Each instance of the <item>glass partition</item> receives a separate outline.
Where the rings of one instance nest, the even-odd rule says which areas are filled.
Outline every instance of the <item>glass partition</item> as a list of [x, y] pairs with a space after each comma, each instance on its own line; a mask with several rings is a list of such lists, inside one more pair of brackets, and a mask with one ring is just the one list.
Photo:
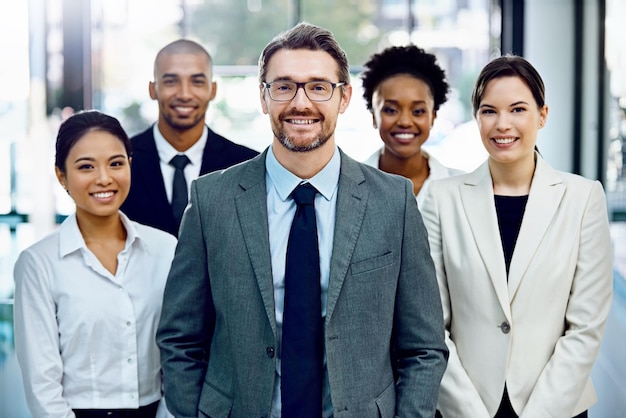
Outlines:
[[607, 180], [605, 187], [607, 194], [607, 201], [610, 215], [613, 221], [626, 222], [626, 47], [624, 43], [626, 36], [626, 29], [620, 16], [626, 15], [626, 3], [619, 0], [608, 0], [607, 4], [606, 35], [606, 59], [610, 77], [609, 132], [609, 144], [606, 176]]

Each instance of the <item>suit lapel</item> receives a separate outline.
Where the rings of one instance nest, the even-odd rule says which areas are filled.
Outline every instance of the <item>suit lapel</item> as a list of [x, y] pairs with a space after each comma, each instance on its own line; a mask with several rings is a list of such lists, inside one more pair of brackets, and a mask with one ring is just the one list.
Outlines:
[[559, 174], [540, 158], [538, 157], [535, 171], [523, 219], [511, 262], [509, 273], [509, 294], [512, 301], [523, 277], [537, 250], [556, 212], [564, 194], [565, 187]]
[[202, 160], [200, 173], [204, 174], [218, 170], [222, 168], [221, 163], [223, 159], [222, 155], [223, 149], [223, 145], [215, 133], [208, 127], [206, 146], [204, 148]]
[[460, 192], [463, 206], [479, 252], [496, 293], [499, 302], [508, 319], [511, 319], [509, 298], [507, 286], [506, 269], [495, 207], [492, 182], [487, 161], [471, 175], [460, 187]]
[[136, 187], [137, 193], [141, 198], [151, 202], [150, 207], [156, 212], [167, 217], [167, 224], [175, 225], [174, 219], [165, 189], [163, 177], [160, 166], [160, 160], [156, 146], [152, 128], [145, 132], [145, 137], [140, 140], [133, 143], [134, 151], [133, 153], [137, 155], [136, 159], [132, 161], [132, 182]]
[[277, 331], [276, 327], [274, 295], [267, 215], [267, 204], [265, 174], [265, 163], [266, 151], [250, 161], [247, 168], [243, 173], [239, 184], [244, 191], [235, 198], [235, 204], [245, 243], [246, 248], [252, 264], [266, 312], [275, 335]]
[[341, 172], [339, 178], [335, 226], [330, 271], [326, 319], [327, 323], [331, 318], [342, 287], [363, 221], [368, 198], [368, 193], [363, 184], [365, 179], [361, 170], [356, 162], [341, 152]]

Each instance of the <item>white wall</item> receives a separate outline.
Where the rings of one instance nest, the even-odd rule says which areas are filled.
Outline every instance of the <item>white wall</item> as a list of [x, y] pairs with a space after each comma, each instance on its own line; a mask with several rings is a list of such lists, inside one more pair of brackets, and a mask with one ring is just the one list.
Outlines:
[[556, 168], [567, 171], [572, 171], [573, 139], [573, 111], [574, 93], [572, 89], [574, 77], [574, 13], [573, 0], [525, 0], [524, 56], [537, 68], [546, 86], [546, 102], [550, 108], [546, 125], [540, 132], [537, 145], [544, 158]]
[[546, 101], [550, 108], [548, 122], [539, 135], [538, 146], [543, 156], [555, 167], [567, 171], [573, 171], [573, 134], [576, 123], [580, 122], [582, 141], [582, 176], [595, 179], [597, 175], [598, 133], [598, 83], [599, 75], [597, 67], [598, 47], [598, 0], [583, 0], [583, 52], [582, 64], [583, 78], [582, 82], [581, 121], [575, 121], [574, 109], [575, 37], [574, 6], [575, 0], [525, 0], [525, 24], [524, 55], [538, 70], [542, 76], [546, 85]]

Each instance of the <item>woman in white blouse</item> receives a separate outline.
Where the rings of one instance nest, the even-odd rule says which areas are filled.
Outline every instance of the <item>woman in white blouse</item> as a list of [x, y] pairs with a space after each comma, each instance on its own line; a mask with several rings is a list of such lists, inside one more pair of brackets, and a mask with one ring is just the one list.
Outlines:
[[373, 125], [377, 130], [384, 145], [364, 162], [383, 171], [404, 176], [412, 181], [418, 205], [421, 206], [429, 184], [434, 179], [443, 178], [463, 172], [446, 167], [424, 150], [422, 146], [428, 139], [439, 109], [447, 100], [449, 89], [444, 70], [437, 63], [436, 56], [414, 45], [390, 47], [372, 56], [364, 65], [364, 71], [362, 75], [363, 94], [368, 110], [372, 113]]
[[77, 210], [65, 220], [57, 230], [21, 253], [14, 267], [15, 289], [15, 345], [23, 377], [28, 405], [33, 417], [121, 417], [154, 418], [161, 396], [161, 377], [158, 348], [155, 343], [155, 331], [160, 315], [163, 291], [177, 239], [167, 233], [131, 221], [118, 209], [129, 193], [131, 147], [128, 137], [116, 119], [96, 111], [85, 111], [71, 116], [60, 127], [56, 144], [55, 170], [58, 180], [75, 202]]

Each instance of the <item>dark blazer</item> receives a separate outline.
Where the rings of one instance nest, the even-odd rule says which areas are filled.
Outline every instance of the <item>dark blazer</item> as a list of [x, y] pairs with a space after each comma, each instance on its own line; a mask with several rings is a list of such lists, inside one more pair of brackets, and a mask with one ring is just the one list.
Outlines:
[[[433, 417], [441, 378], [446, 368], [447, 350], [444, 339], [443, 317], [433, 263], [429, 255], [427, 234], [416, 204], [410, 181], [358, 163], [342, 153], [325, 323], [325, 346], [330, 389], [335, 418]], [[246, 418], [268, 416], [271, 407], [276, 365], [276, 354], [280, 348], [277, 333], [267, 210], [264, 153], [250, 161], [200, 178], [192, 183], [190, 205], [184, 214], [176, 253], [168, 278], [157, 338], [160, 347], [167, 405], [176, 417]], [[391, 350], [397, 354], [392, 362]]]
[[[129, 218], [140, 223], [157, 228], [177, 236], [179, 226], [174, 219], [170, 204], [167, 198], [157, 150], [153, 133], [153, 125], [143, 132], [131, 138], [133, 148], [131, 170], [131, 186], [129, 194], [121, 209]], [[201, 175], [226, 168], [249, 159], [259, 154], [258, 152], [233, 142], [216, 133], [209, 128], [207, 141], [203, 154], [203, 158], [200, 173]]]

